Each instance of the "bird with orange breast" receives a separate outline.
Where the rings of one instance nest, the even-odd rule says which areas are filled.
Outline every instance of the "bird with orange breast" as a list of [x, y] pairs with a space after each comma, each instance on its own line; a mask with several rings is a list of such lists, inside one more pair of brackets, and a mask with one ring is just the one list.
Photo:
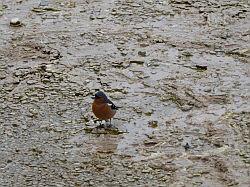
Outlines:
[[103, 91], [99, 91], [93, 96], [95, 97], [92, 97], [94, 100], [92, 104], [92, 110], [94, 114], [99, 120], [103, 120], [107, 121], [110, 120], [110, 126], [111, 124], [111, 120], [114, 116], [119, 107], [115, 106], [115, 104], [111, 101], [108, 98]]

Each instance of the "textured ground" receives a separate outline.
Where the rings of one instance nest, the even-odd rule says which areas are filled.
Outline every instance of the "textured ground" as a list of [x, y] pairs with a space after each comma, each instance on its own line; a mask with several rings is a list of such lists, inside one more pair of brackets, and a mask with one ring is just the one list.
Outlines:
[[[174, 186], [201, 186], [205, 187], [216, 186], [250, 186], [250, 77], [250, 37], [250, 26], [249, 5], [247, 0], [154, 0], [116, 0], [57, 0], [53, 1], [17, 0], [1, 0], [0, 5], [0, 186]], [[91, 111], [91, 97], [99, 88], [108, 94], [115, 104], [121, 107], [112, 124], [119, 129], [96, 129], [95, 119]], [[22, 23], [14, 27], [9, 21], [16, 16]], [[190, 145], [190, 149], [183, 148], [186, 143]]]

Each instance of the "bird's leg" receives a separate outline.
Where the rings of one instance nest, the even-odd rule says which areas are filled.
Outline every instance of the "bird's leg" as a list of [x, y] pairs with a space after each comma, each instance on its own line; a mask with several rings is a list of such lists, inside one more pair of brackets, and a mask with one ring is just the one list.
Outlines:
[[108, 127], [111, 128], [112, 126], [111, 119], [109, 119], [109, 122]]

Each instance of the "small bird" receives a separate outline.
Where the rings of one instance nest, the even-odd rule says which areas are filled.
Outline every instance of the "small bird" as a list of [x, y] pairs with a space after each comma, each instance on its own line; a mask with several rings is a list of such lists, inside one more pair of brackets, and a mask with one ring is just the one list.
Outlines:
[[110, 120], [110, 126], [111, 124], [111, 120], [116, 113], [119, 107], [115, 106], [115, 104], [111, 101], [108, 98], [103, 91], [98, 91], [92, 99], [94, 99], [94, 102], [92, 104], [92, 110], [94, 114], [98, 119], [108, 121], [106, 120]]

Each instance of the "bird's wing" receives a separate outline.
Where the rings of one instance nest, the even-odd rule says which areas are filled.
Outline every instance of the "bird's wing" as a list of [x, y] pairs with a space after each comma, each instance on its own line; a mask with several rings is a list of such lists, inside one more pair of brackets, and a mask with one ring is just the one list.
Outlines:
[[121, 107], [117, 107], [113, 102], [108, 99], [107, 102], [110, 107], [111, 105], [111, 109], [115, 110], [119, 110], [117, 109]]

